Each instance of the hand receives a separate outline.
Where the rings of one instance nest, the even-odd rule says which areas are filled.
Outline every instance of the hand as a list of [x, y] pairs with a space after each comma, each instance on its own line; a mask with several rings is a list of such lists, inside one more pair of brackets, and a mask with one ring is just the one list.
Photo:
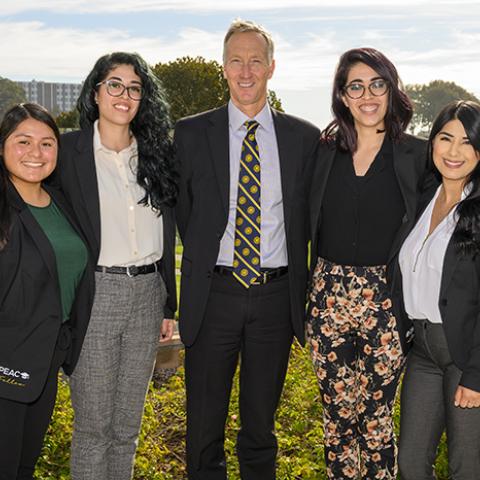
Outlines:
[[467, 408], [476, 408], [480, 407], [480, 392], [475, 391], [459, 385], [457, 388], [454, 399], [454, 403], [456, 407]]
[[160, 343], [163, 343], [171, 340], [173, 336], [175, 321], [174, 319], [169, 319], [165, 318], [162, 323], [160, 335]]

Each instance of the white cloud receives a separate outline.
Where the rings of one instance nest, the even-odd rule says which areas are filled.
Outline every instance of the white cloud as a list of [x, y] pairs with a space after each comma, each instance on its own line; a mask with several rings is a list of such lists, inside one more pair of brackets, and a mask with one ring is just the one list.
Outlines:
[[[479, 3], [471, 4], [471, 16], [465, 16], [465, 8], [457, 6], [461, 3], [442, 2], [441, 8], [431, 9], [431, 16], [426, 18], [428, 1], [417, 2], [411, 21], [405, 21], [404, 15], [411, 15], [404, 7], [409, 0], [401, 0], [402, 7], [395, 10], [379, 9], [379, 16], [372, 17], [362, 10], [360, 15], [348, 15], [349, 9], [316, 10], [320, 15], [310, 17], [322, 20], [320, 26], [310, 22], [302, 24], [300, 33], [283, 22], [305, 22], [304, 12], [297, 16], [288, 11], [286, 18], [280, 8], [293, 4], [291, 0], [275, 0], [275, 7], [266, 15], [276, 43], [276, 70], [271, 84], [289, 110], [323, 125], [328, 117], [330, 88], [335, 67], [341, 53], [347, 49], [367, 44], [383, 51], [396, 65], [405, 83], [426, 83], [437, 78], [453, 81], [480, 97], [480, 86], [477, 80], [480, 64]], [[55, 2], [43, 0], [0, 2], [0, 45], [7, 46], [0, 51], [0, 75], [19, 80], [30, 80], [33, 76], [38, 80], [63, 81], [82, 81], [98, 57], [113, 50], [138, 51], [150, 64], [169, 61], [182, 56], [200, 56], [221, 61], [224, 28], [220, 31], [193, 28], [179, 24], [176, 36], [159, 33], [138, 33], [138, 25], [132, 25], [132, 30], [121, 28], [67, 28], [53, 27], [41, 22], [24, 22], [1, 17], [9, 8], [29, 10], [30, 15], [34, 9], [76, 12], [90, 8], [93, 3], [82, 0], [64, 0]], [[116, 11], [120, 8], [136, 12], [138, 8], [163, 9], [193, 8], [212, 8], [213, 0], [195, 2], [187, 0], [154, 2], [126, 0], [120, 3], [104, 0], [93, 8]], [[358, 6], [358, 2], [327, 0], [321, 4], [341, 7], [347, 4]], [[223, 2], [241, 12], [248, 11], [245, 2]], [[295, 8], [308, 5], [318, 6], [319, 1], [299, 0]], [[251, 1], [259, 8], [265, 8], [271, 1]], [[454, 11], [455, 4], [458, 13], [464, 14], [460, 19], [453, 13], [448, 18], [445, 13]], [[378, 28], [369, 30], [372, 18], [378, 23]], [[373, 5], [374, 0], [361, 5]], [[389, 5], [399, 6], [397, 0]], [[395, 22], [394, 16], [402, 21]]]
[[[359, 7], [358, 0], [322, 0], [321, 4], [318, 0], [296, 0], [294, 4], [293, 0], [235, 0], [220, 2], [216, 0], [126, 0], [120, 2], [116, 0], [103, 0], [99, 2], [94, 2], [90, 0], [18, 0], [14, 2], [4, 0], [0, 5], [0, 15], [9, 15], [24, 11], [47, 11], [59, 13], [102, 13], [106, 12], [117, 13], [148, 11], [155, 11], [224, 12], [239, 12], [286, 9], [344, 7]], [[414, 5], [418, 7], [424, 5], [454, 5], [459, 3], [450, 0], [389, 0], [388, 7]], [[370, 6], [385, 6], [385, 0], [362, 0], [362, 8]], [[463, 0], [462, 4], [475, 4], [476, 0]]]
[[[50, 80], [80, 81], [84, 78], [97, 58], [107, 52], [116, 50], [137, 51], [150, 63], [165, 62], [185, 55], [200, 56], [221, 61], [222, 45], [224, 32], [209, 32], [204, 30], [189, 28], [180, 29], [177, 37], [148, 36], [138, 36], [121, 29], [86, 30], [49, 27], [39, 22], [0, 22], [0, 44], [10, 46], [1, 50], [0, 57], [2, 75], [10, 78], [28, 80], [34, 74], [37, 79]], [[478, 95], [480, 90], [475, 73], [480, 70], [480, 33], [466, 34], [456, 30], [444, 33], [450, 37], [449, 47], [419, 51], [403, 48], [403, 43], [381, 31], [371, 33], [360, 39], [363, 45], [367, 38], [369, 44], [384, 51], [397, 66], [402, 77], [406, 83], [424, 83], [437, 78], [454, 81]], [[271, 83], [272, 88], [284, 91], [305, 91], [311, 88], [330, 86], [335, 67], [340, 54], [345, 50], [356, 46], [344, 33], [336, 31], [332, 28], [320, 34], [307, 33], [301, 38], [288, 38], [283, 34], [273, 33], [276, 45], [276, 71]], [[12, 42], [11, 38], [21, 38], [22, 42]]]
[[[9, 45], [9, 49], [3, 48], [0, 54], [0, 63], [2, 67], [2, 75], [10, 78], [29, 80], [34, 73], [36, 79], [64, 81], [80, 81], [85, 77], [98, 57], [110, 51], [137, 51], [150, 63], [164, 62], [186, 55], [194, 56], [201, 55], [208, 59], [220, 59], [223, 37], [223, 32], [217, 34], [196, 29], [182, 29], [177, 38], [149, 37], [132, 36], [124, 30], [114, 29], [85, 31], [80, 29], [50, 28], [39, 22], [0, 22], [0, 44]], [[22, 38], [21, 42], [12, 42], [11, 38]]]

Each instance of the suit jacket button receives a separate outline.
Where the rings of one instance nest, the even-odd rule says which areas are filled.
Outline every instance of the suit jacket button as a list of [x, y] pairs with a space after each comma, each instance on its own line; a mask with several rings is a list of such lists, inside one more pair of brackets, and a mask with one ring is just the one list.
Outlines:
[[211, 278], [212, 274], [213, 273], [209, 270], [208, 272], [207, 270], [207, 278]]
[[447, 302], [448, 303], [446, 298], [442, 298], [440, 301], [440, 305], [443, 306], [447, 306]]

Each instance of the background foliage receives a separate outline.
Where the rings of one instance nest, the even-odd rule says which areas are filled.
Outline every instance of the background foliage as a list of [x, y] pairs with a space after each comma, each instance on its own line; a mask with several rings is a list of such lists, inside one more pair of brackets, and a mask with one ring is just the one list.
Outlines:
[[5, 112], [11, 107], [19, 103], [25, 102], [26, 98], [24, 89], [13, 81], [6, 78], [0, 77], [0, 121], [3, 117]]
[[434, 119], [444, 106], [452, 101], [461, 100], [471, 100], [480, 102], [475, 96], [453, 82], [449, 82], [440, 80], [435, 80], [427, 84], [412, 84], [406, 86], [406, 92], [412, 100], [414, 104], [414, 113], [410, 128], [412, 132], [427, 136]]

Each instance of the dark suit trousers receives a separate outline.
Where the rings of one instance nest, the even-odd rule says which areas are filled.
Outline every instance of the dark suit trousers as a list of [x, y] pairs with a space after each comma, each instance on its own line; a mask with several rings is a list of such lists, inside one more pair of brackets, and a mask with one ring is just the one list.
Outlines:
[[456, 480], [480, 480], [480, 408], [462, 408], [454, 406], [454, 396], [462, 374], [452, 361], [446, 341], [443, 325], [430, 323], [426, 320], [414, 320], [415, 333], [414, 344], [408, 357], [407, 368], [404, 378], [401, 399], [399, 458], [399, 468], [402, 480], [435, 480], [433, 468], [441, 435], [446, 430], [448, 448], [449, 478]]
[[64, 363], [71, 340], [68, 328], [65, 324], [60, 331], [47, 379], [43, 390], [38, 399], [31, 403], [22, 403], [5, 399], [0, 399], [0, 480], [32, 480], [35, 466], [42, 449], [44, 437], [49, 425], [55, 404], [60, 366]]
[[253, 286], [246, 290], [235, 278], [214, 273], [206, 311], [200, 331], [193, 345], [187, 348], [185, 362], [187, 398], [187, 467], [190, 480], [226, 480], [226, 464], [224, 448], [224, 434], [233, 377], [240, 357], [240, 396], [239, 400], [241, 427], [237, 439], [237, 452], [242, 480], [275, 480], [275, 466], [277, 443], [274, 431], [274, 416], [280, 397], [286, 373], [293, 332], [290, 320], [290, 304], [287, 274], [264, 285]]

